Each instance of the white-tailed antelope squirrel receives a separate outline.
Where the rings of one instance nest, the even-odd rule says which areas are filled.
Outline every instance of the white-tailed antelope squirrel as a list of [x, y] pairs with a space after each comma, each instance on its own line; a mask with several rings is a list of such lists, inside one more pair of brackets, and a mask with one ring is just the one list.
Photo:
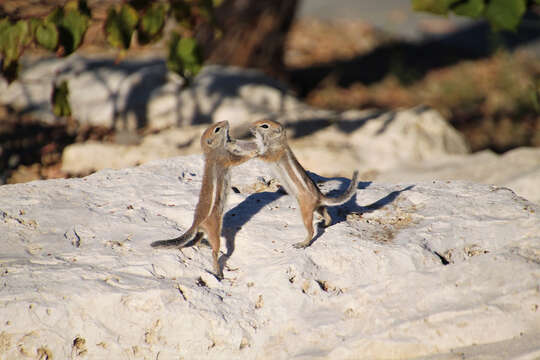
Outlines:
[[205, 234], [212, 248], [213, 262], [216, 275], [219, 279], [223, 279], [223, 273], [218, 261], [223, 214], [229, 187], [229, 168], [240, 164], [257, 155], [257, 148], [244, 141], [241, 147], [239, 141], [229, 139], [229, 125], [227, 121], [222, 121], [206, 129], [201, 137], [201, 146], [203, 150], [205, 160], [204, 165], [204, 171], [198, 203], [196, 207], [192, 225], [184, 234], [174, 239], [151, 242], [151, 247], [179, 248], [194, 240], [199, 240]]
[[273, 170], [287, 192], [295, 197], [299, 205], [304, 224], [308, 234], [304, 241], [293, 245], [297, 248], [304, 248], [310, 245], [314, 235], [315, 226], [313, 219], [314, 212], [323, 217], [325, 227], [331, 224], [331, 218], [325, 206], [333, 206], [343, 204], [356, 194], [358, 171], [354, 171], [351, 182], [347, 190], [341, 195], [337, 197], [327, 197], [323, 195], [298, 161], [288, 145], [285, 129], [277, 122], [270, 120], [261, 120], [253, 123], [250, 129], [255, 136], [260, 159], [270, 164]]

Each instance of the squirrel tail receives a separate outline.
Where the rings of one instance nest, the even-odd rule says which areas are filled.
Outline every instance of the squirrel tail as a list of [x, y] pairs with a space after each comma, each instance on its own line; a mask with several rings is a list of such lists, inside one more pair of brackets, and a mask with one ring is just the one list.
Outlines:
[[355, 170], [352, 177], [351, 181], [347, 189], [344, 193], [339, 196], [335, 197], [323, 197], [322, 204], [328, 206], [333, 206], [340, 205], [346, 202], [350, 199], [356, 194], [356, 190], [358, 186], [358, 172], [359, 171]]
[[152, 242], [150, 245], [155, 248], [159, 247], [162, 248], [180, 248], [195, 239], [199, 233], [197, 232], [195, 228], [191, 228], [180, 236], [176, 238], [172, 239], [156, 241]]

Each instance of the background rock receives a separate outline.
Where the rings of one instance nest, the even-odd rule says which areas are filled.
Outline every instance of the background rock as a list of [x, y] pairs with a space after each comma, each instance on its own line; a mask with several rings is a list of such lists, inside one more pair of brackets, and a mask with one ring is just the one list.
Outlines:
[[103, 125], [126, 131], [144, 127], [149, 135], [143, 136], [138, 144], [78, 143], [65, 147], [62, 158], [62, 171], [72, 175], [85, 174], [104, 168], [118, 168], [140, 164], [154, 159], [200, 152], [198, 139], [203, 127], [186, 125], [225, 120], [230, 120], [234, 136], [246, 136], [249, 122], [263, 118], [274, 118], [286, 124], [292, 146], [302, 164], [308, 169], [324, 176], [349, 176], [353, 169], [360, 169], [363, 179], [378, 179], [388, 181], [409, 181], [436, 179], [462, 179], [511, 187], [521, 195], [539, 202], [537, 186], [540, 162], [535, 150], [517, 150], [501, 157], [488, 152], [465, 156], [469, 151], [463, 137], [436, 112], [422, 107], [388, 112], [356, 111], [337, 112], [312, 108], [299, 101], [276, 82], [256, 71], [214, 66], [207, 66], [196, 79], [192, 87], [182, 92], [183, 81], [168, 74], [162, 60], [148, 60], [129, 61], [113, 66], [112, 60], [94, 59], [73, 56], [65, 59], [39, 61], [22, 72], [21, 80], [10, 85], [0, 84], [0, 97], [3, 102], [25, 111], [36, 112], [44, 119], [54, 121], [49, 102], [53, 82], [70, 79], [70, 99], [75, 116], [81, 124]]
[[163, 59], [144, 58], [115, 64], [113, 59], [105, 58], [89, 58], [74, 55], [64, 59], [43, 59], [26, 63], [19, 80], [9, 85], [0, 78], [0, 103], [34, 115], [46, 122], [53, 123], [58, 120], [53, 116], [50, 100], [54, 84], [67, 79], [69, 86], [69, 99], [74, 117], [79, 124], [132, 130], [144, 127], [155, 129], [228, 120], [238, 125], [269, 116], [281, 116], [291, 110], [303, 110], [299, 117], [309, 118], [316, 114], [327, 116], [333, 112], [311, 109], [286, 92], [283, 86], [258, 71], [218, 66], [205, 66], [189, 88], [183, 92], [184, 81], [175, 74], [168, 72]]
[[489, 150], [465, 156], [458, 156], [429, 161], [416, 165], [403, 165], [378, 175], [376, 180], [387, 182], [393, 182], [405, 179], [409, 181], [424, 181], [434, 179], [448, 180], [463, 179], [468, 179], [472, 181], [509, 187], [520, 195], [534, 202], [540, 203], [540, 148], [519, 148], [498, 156]]
[[[402, 164], [417, 164], [430, 159], [440, 159], [453, 154], [468, 154], [468, 148], [462, 136], [435, 111], [421, 108], [378, 113], [374, 113], [355, 111], [348, 111], [340, 114], [336, 123], [332, 126], [291, 142], [295, 149], [300, 148], [298, 156], [304, 166], [309, 169], [327, 176], [343, 175], [353, 168], [357, 168], [364, 172], [382, 171], [394, 168]], [[293, 126], [300, 129], [304, 128], [304, 122]]]
[[[1, 269], [0, 316], [2, 323], [0, 355], [7, 358], [44, 353], [56, 358], [103, 357], [159, 358], [192, 357], [215, 359], [395, 358], [427, 356], [446, 359], [458, 352], [474, 358], [499, 357], [531, 359], [540, 356], [540, 299], [538, 281], [540, 274], [540, 208], [504, 188], [458, 181], [432, 181], [397, 184], [362, 183], [353, 201], [330, 210], [334, 221], [307, 250], [295, 250], [291, 245], [305, 235], [294, 199], [279, 192], [250, 193], [245, 190], [272, 179], [263, 163], [254, 160], [234, 169], [231, 184], [242, 192], [231, 194], [224, 222], [225, 281], [219, 282], [211, 275], [211, 249], [194, 247], [181, 250], [151, 250], [150, 241], [177, 236], [190, 225], [201, 182], [202, 160], [199, 155], [157, 161], [135, 168], [102, 171], [81, 179], [41, 181], [0, 187], [0, 232], [4, 235]], [[315, 177], [325, 192], [346, 188], [347, 180]]]

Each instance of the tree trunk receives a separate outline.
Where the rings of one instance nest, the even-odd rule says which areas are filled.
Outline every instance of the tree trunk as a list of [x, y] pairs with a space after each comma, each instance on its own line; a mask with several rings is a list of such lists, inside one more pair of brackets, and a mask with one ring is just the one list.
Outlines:
[[284, 69], [283, 57], [285, 40], [296, 11], [298, 0], [225, 0], [221, 6], [216, 10], [216, 19], [224, 34], [219, 38], [207, 42], [209, 46], [205, 46], [207, 53], [207, 63], [246, 67], [259, 69], [270, 75], [281, 77]]

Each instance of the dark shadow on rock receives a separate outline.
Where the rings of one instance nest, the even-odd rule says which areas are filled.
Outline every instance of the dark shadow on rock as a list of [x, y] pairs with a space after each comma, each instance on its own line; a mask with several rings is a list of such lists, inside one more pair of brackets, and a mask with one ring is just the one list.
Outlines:
[[[135, 118], [137, 130], [148, 126], [147, 109], [150, 98], [152, 92], [166, 83], [167, 69], [164, 59], [134, 60], [125, 61], [119, 64], [115, 63], [114, 59], [91, 59], [85, 58], [83, 67], [79, 61], [69, 65], [62, 69], [62, 73], [69, 73], [76, 76], [84, 72], [90, 72], [106, 89], [107, 94], [114, 104], [113, 113], [113, 128], [118, 128], [116, 123], [120, 120], [124, 121], [123, 129], [127, 129], [127, 120], [129, 115]], [[107, 73], [104, 71], [112, 71], [123, 75], [123, 79], [116, 87], [112, 89], [105, 77]], [[133, 81], [126, 93], [123, 105], [118, 103], [120, 91], [126, 91], [123, 88], [123, 83], [129, 80]], [[138, 76], [138, 80], [133, 80], [131, 76]]]
[[350, 59], [290, 70], [288, 76], [289, 80], [301, 97], [305, 97], [309, 92], [317, 87], [324, 79], [332, 78], [339, 87], [349, 88], [354, 82], [369, 85], [381, 80], [387, 75], [392, 74], [405, 84], [411, 84], [423, 78], [428, 71], [452, 65], [463, 60], [478, 60], [494, 54], [498, 49], [503, 48], [512, 51], [523, 45], [536, 41], [540, 38], [540, 27], [533, 25], [539, 21], [540, 16], [531, 11], [527, 13], [516, 32], [507, 32], [493, 33], [486, 22], [477, 22], [446, 35], [437, 37], [433, 36], [426, 40], [417, 43], [396, 41], [375, 48], [372, 52]]
[[147, 108], [152, 92], [166, 83], [166, 71], [162, 72], [146, 71], [140, 75], [140, 79], [131, 87], [127, 96], [126, 97], [126, 101], [122, 116], [125, 124], [124, 123], [126, 129], [127, 127], [128, 116], [132, 115], [135, 119], [137, 129], [145, 128], [148, 124], [149, 120], [147, 117]]
[[[195, 112], [193, 124], [198, 124], [211, 122], [213, 114], [228, 98], [237, 98], [242, 96], [242, 90], [246, 91], [245, 86], [265, 85], [275, 89], [280, 95], [279, 111], [284, 111], [284, 100], [287, 90], [280, 82], [272, 79], [260, 72], [255, 70], [248, 70], [244, 69], [240, 71], [234, 68], [216, 66], [214, 67], [209, 67], [195, 78], [195, 83], [200, 82], [206, 83], [204, 90], [211, 103], [210, 108], [206, 104], [203, 111], [203, 106], [199, 102], [199, 97], [193, 92], [193, 100], [195, 104]], [[273, 101], [270, 97], [263, 99], [257, 99], [257, 105], [262, 101], [262, 106]]]
[[[242, 202], [230, 210], [224, 215], [222, 235], [225, 237], [227, 246], [227, 254], [222, 256], [223, 260], [220, 259], [220, 264], [224, 265], [227, 258], [233, 254], [235, 247], [235, 239], [236, 235], [241, 228], [246, 223], [265, 206], [271, 203], [287, 193], [280, 189], [275, 192], [263, 192], [251, 194]], [[350, 183], [350, 179], [344, 178], [326, 178], [311, 172], [307, 171], [308, 174], [315, 183], [322, 183], [331, 180], [338, 180], [342, 182], [339, 188], [331, 191], [326, 195], [331, 196], [337, 196], [347, 189]], [[313, 240], [312, 243], [324, 233], [324, 229], [319, 227], [318, 231]], [[368, 182], [359, 184], [359, 188], [367, 187], [370, 183]]]
[[[372, 212], [382, 208], [396, 200], [402, 192], [410, 190], [416, 186], [414, 185], [410, 185], [400, 190], [396, 190], [391, 192], [385, 196], [369, 205], [363, 206], [358, 205], [354, 196], [349, 202], [342, 205], [335, 214], [331, 214], [334, 220], [334, 224], [341, 222], [346, 221], [347, 215], [352, 213], [356, 213], [360, 214]], [[366, 185], [365, 187], [362, 183], [362, 186], [359, 185], [358, 189], [365, 189]]]
[[276, 200], [285, 194], [284, 192], [280, 191], [274, 192], [263, 192], [251, 194], [242, 202], [230, 210], [224, 215], [222, 235], [225, 237], [227, 246], [227, 252], [225, 260], [233, 254], [235, 247], [235, 237], [239, 230], [256, 214], [265, 206]]
[[313, 119], [308, 119], [297, 122], [292, 122], [285, 125], [285, 129], [291, 129], [293, 133], [291, 138], [299, 138], [310, 135], [314, 133], [331, 125], [332, 123], [331, 119], [327, 118], [311, 118]]
[[340, 131], [346, 133], [350, 133], [365, 125], [369, 121], [377, 118], [385, 115], [386, 113], [387, 117], [383, 125], [377, 134], [382, 134], [394, 119], [396, 114], [396, 111], [384, 111], [380, 110], [360, 115], [358, 118], [344, 119], [334, 120], [330, 118], [315, 118], [307, 119], [286, 124], [284, 128], [293, 130], [291, 138], [299, 138], [308, 136], [318, 131], [333, 125]]

